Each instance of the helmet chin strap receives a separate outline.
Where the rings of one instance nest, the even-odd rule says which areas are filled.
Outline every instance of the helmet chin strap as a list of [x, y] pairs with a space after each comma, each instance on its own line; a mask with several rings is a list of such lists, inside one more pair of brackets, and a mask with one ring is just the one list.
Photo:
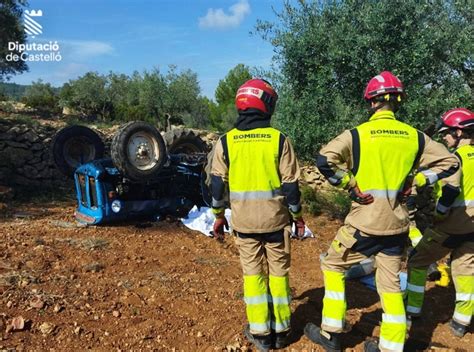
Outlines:
[[377, 105], [369, 107], [369, 112], [371, 115], [373, 114], [382, 108], [388, 105], [391, 111], [396, 112], [399, 110], [400, 102], [401, 100], [399, 96], [396, 97], [396, 99], [391, 98], [388, 94], [384, 96], [383, 101], [382, 99], [378, 100], [374, 100], [377, 104]]
[[456, 149], [458, 146], [461, 139], [462, 139], [461, 136], [458, 136], [456, 130], [454, 129], [449, 132], [449, 133], [453, 138], [455, 142], [455, 143], [452, 148], [452, 149]]
[[387, 100], [382, 102], [378, 102], [378, 104], [374, 106], [369, 106], [368, 110], [370, 114], [371, 115], [372, 115], [379, 110], [388, 104]]

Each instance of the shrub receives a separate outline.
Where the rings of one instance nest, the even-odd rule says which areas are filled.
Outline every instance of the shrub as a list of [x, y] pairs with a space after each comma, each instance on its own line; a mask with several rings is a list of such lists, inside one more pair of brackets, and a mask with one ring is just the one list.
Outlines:
[[351, 205], [351, 200], [347, 193], [337, 190], [321, 191], [317, 192], [308, 186], [303, 186], [301, 189], [301, 196], [303, 205], [310, 214], [315, 215], [327, 214], [334, 219], [344, 219], [349, 212]]

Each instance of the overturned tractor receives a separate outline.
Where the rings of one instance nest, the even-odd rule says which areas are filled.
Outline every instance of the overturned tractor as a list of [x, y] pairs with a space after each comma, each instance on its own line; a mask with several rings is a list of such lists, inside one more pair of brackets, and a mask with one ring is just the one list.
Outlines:
[[134, 219], [153, 219], [168, 215], [182, 218], [195, 206], [205, 206], [209, 204], [210, 197], [206, 182], [205, 167], [209, 148], [205, 142], [190, 129], [178, 129], [169, 131], [162, 136], [154, 126], [144, 122], [137, 121], [124, 124], [113, 137], [110, 147], [110, 158], [104, 158], [105, 149], [103, 139], [98, 133], [85, 126], [70, 126], [58, 131], [52, 142], [52, 153], [56, 166], [66, 175], [74, 178], [77, 202], [76, 219], [81, 222], [96, 225]]

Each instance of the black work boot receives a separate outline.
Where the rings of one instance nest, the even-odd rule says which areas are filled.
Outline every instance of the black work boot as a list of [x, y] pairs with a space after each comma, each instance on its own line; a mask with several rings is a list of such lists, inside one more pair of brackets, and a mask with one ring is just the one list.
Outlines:
[[313, 323], [307, 323], [304, 329], [304, 334], [313, 342], [320, 345], [328, 352], [341, 352], [341, 346], [340, 335], [342, 334], [336, 333], [330, 333], [325, 331], [321, 329]]
[[451, 320], [449, 324], [452, 334], [453, 334], [458, 337], [462, 337], [466, 334], [467, 330], [467, 326], [461, 324], [453, 320]]
[[244, 330], [244, 335], [248, 340], [250, 342], [255, 346], [258, 351], [263, 352], [268, 352], [271, 348], [271, 336], [270, 334], [266, 335], [255, 335], [250, 332], [250, 329], [248, 325], [247, 325]]
[[364, 342], [364, 352], [380, 352], [380, 350], [378, 346], [379, 342], [378, 339], [372, 338], [368, 339]]
[[273, 346], [274, 349], [282, 349], [289, 345], [289, 338], [290, 330], [287, 331], [278, 333], [274, 333], [274, 337]]

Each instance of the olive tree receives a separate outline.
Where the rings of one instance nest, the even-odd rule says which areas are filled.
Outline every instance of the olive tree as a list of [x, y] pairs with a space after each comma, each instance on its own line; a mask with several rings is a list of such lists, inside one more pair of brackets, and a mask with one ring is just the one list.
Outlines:
[[311, 158], [318, 148], [343, 130], [366, 120], [368, 116], [362, 96], [366, 84], [370, 78], [384, 70], [390, 70], [402, 80], [406, 88], [407, 98], [398, 115], [400, 119], [423, 129], [446, 110], [458, 106], [472, 106], [474, 34], [474, 3], [467, 1], [445, 0], [425, 1], [407, 0], [403, 1], [381, 0], [302, 1], [295, 5], [286, 2], [275, 23], [259, 21], [256, 28], [261, 36], [273, 44], [276, 52], [275, 63], [280, 69], [279, 93], [281, 98], [276, 116], [276, 124], [285, 131], [296, 141], [295, 146], [301, 157]]
[[20, 55], [21, 53], [17, 50], [10, 51], [8, 43], [10, 42], [22, 44], [26, 43], [26, 35], [21, 22], [21, 17], [23, 13], [23, 7], [27, 6], [27, 0], [1, 0], [0, 5], [0, 82], [8, 79], [12, 75], [29, 70], [25, 62], [21, 60], [15, 61], [9, 61], [6, 59], [8, 54], [12, 52], [13, 54]]

